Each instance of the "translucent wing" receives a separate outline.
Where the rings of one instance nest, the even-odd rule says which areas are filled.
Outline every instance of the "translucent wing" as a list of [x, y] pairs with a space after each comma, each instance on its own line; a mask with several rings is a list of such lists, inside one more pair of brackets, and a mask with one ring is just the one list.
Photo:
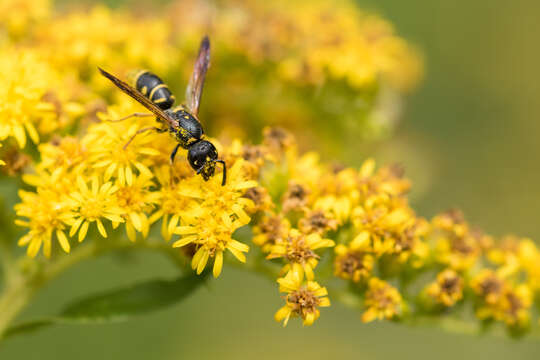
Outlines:
[[98, 68], [102, 75], [109, 79], [111, 81], [120, 89], [127, 94], [144, 106], [153, 113], [160, 119], [170, 126], [175, 126], [176, 122], [150, 100], [147, 98], [134, 88], [111, 74], [98, 67]]
[[208, 69], [210, 61], [210, 43], [208, 38], [206, 35], [201, 42], [198, 54], [191, 77], [186, 90], [186, 105], [190, 113], [196, 117], [198, 117], [199, 106], [205, 79], [206, 73]]

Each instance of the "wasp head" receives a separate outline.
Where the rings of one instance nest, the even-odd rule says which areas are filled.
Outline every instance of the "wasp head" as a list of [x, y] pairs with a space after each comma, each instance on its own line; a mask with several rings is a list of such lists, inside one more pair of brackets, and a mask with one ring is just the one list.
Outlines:
[[224, 160], [218, 160], [218, 154], [216, 149], [213, 144], [205, 140], [200, 140], [191, 145], [188, 150], [188, 160], [191, 166], [196, 172], [202, 176], [205, 181], [207, 181], [214, 175], [215, 171], [216, 163], [222, 163], [224, 167], [222, 185], [224, 185], [226, 181], [226, 166]]

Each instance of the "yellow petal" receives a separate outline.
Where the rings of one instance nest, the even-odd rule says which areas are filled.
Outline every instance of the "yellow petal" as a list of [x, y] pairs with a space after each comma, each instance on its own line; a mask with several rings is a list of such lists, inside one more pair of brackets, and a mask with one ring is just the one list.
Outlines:
[[173, 247], [175, 248], [182, 247], [192, 242], [196, 239], [196, 236], [188, 236], [180, 239], [173, 243]]
[[20, 124], [18, 124], [13, 127], [13, 134], [18, 144], [21, 149], [25, 147], [26, 143], [26, 137], [24, 129]]
[[303, 321], [303, 325], [308, 326], [312, 325], [314, 322], [316, 318], [315, 313], [311, 312], [308, 312], [305, 317]]
[[239, 251], [244, 252], [248, 252], [249, 250], [249, 246], [243, 243], [233, 239], [231, 239], [227, 245], [228, 249], [232, 248]]
[[81, 194], [88, 193], [88, 188], [86, 183], [81, 176], [78, 176], [77, 179], [77, 184], [79, 188], [79, 190]]
[[115, 163], [111, 163], [106, 170], [104, 174], [104, 181], [109, 181], [117, 167], [117, 164]]
[[129, 186], [132, 186], [133, 182], [133, 174], [130, 166], [127, 166], [125, 169], [125, 175], [126, 181]]
[[375, 163], [374, 159], [370, 158], [363, 162], [358, 174], [362, 177], [367, 177], [372, 175], [375, 168]]
[[370, 236], [369, 232], [367, 231], [363, 231], [355, 237], [351, 242], [350, 245], [351, 249], [356, 250], [363, 249], [369, 246]]
[[142, 147], [137, 150], [139, 154], [154, 156], [156, 156], [160, 155], [160, 152], [157, 150], [153, 148], [146, 147]]
[[218, 251], [216, 254], [214, 262], [213, 271], [213, 275], [216, 279], [219, 276], [222, 270], [223, 262], [223, 253], [222, 251]]
[[48, 238], [44, 239], [43, 244], [43, 254], [46, 256], [44, 257], [50, 258], [51, 254], [51, 240], [49, 236]]
[[97, 176], [95, 175], [93, 175], [91, 181], [91, 191], [93, 196], [96, 198], [99, 192], [99, 180]]
[[96, 221], [98, 230], [101, 235], [105, 238], [107, 238], [107, 234], [103, 224], [100, 219], [97, 219]]
[[119, 184], [123, 186], [125, 185], [125, 174], [124, 169], [123, 167], [119, 167], [117, 170], [117, 179]]
[[137, 162], [136, 164], [135, 162], [135, 167], [139, 170], [140, 174], [141, 175], [145, 177], [150, 178], [154, 175], [153, 174], [144, 164]]
[[175, 214], [176, 215], [173, 215], [168, 225], [168, 232], [169, 234], [173, 234], [176, 227], [178, 223], [179, 219], [179, 215]]
[[233, 248], [228, 248], [228, 249], [240, 262], [244, 263], [246, 262], [246, 258], [244, 254], [241, 252]]
[[[163, 215], [163, 217], [161, 227], [161, 234], [164, 239], [168, 242], [171, 238], [172, 235], [168, 232], [167, 223], [168, 225], [168, 215]], [[155, 215], [158, 213], [156, 212], [151, 218], [151, 220], [153, 220]]]
[[80, 217], [75, 222], [71, 227], [69, 234], [70, 238], [71, 237], [76, 233], [84, 219]]
[[81, 226], [79, 230], [78, 241], [81, 242], [85, 239], [89, 227], [89, 223], [88, 221], [84, 221]]
[[277, 322], [282, 322], [280, 321], [285, 320], [283, 326], [286, 326], [289, 316], [290, 318], [291, 313], [291, 309], [286, 305], [282, 307], [275, 313], [274, 318]]
[[321, 297], [318, 305], [320, 307], [329, 307], [331, 305], [330, 302], [329, 298], [327, 297], [323, 297], [322, 299]]
[[209, 253], [208, 251], [204, 251], [202, 256], [200, 260], [199, 261], [197, 268], [197, 274], [200, 274], [204, 269], [207, 263], [209, 257]]
[[25, 122], [25, 127], [30, 137], [34, 144], [38, 144], [39, 142], [39, 136], [37, 131], [33, 124], [29, 122]]
[[126, 222], [125, 227], [126, 225], [126, 231], [128, 238], [131, 242], [135, 242], [136, 241], [136, 237], [137, 235], [135, 230], [133, 226], [130, 222]]
[[194, 227], [190, 226], [179, 226], [174, 230], [174, 234], [181, 235], [193, 234], [196, 233], [196, 229]]
[[243, 209], [240, 205], [236, 204], [235, 203], [232, 207], [232, 209], [238, 217], [242, 224], [247, 224], [249, 223], [251, 219], [250, 218]]
[[114, 223], [121, 223], [125, 222], [124, 218], [118, 215], [112, 214], [103, 214], [103, 217], [109, 220]]
[[309, 264], [305, 264], [303, 268], [304, 269], [306, 278], [311, 281], [312, 280], [314, 279], [314, 273], [312, 268]]
[[68, 240], [66, 236], [63, 231], [57, 230], [56, 233], [58, 241], [62, 248], [66, 253], [69, 253], [70, 251], [70, 245]]
[[195, 254], [192, 259], [191, 266], [194, 271], [197, 267], [200, 259], [203, 255], [204, 250], [201, 246]]
[[132, 221], [133, 225], [137, 231], [141, 232], [142, 228], [142, 223], [140, 218], [138, 214], [134, 212], [130, 212], [132, 213], [129, 213], [131, 221]]
[[42, 241], [34, 237], [30, 243], [27, 249], [27, 255], [30, 257], [34, 258], [37, 254], [38, 253], [41, 246]]
[[258, 183], [256, 181], [252, 180], [248, 181], [245, 181], [238, 184], [234, 186], [234, 189], [239, 190], [241, 190], [256, 187], [258, 186]]

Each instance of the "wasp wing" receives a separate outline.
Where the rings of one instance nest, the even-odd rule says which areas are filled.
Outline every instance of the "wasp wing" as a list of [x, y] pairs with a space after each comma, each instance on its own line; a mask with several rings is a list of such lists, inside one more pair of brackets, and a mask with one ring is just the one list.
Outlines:
[[197, 118], [198, 116], [200, 101], [204, 84], [206, 73], [208, 69], [210, 61], [210, 44], [208, 36], [205, 36], [201, 42], [198, 54], [191, 77], [186, 90], [186, 105], [189, 112]]
[[128, 84], [102, 69], [98, 67], [101, 74], [107, 78], [120, 89], [148, 109], [160, 119], [170, 126], [175, 126], [175, 121], [162, 110], [151, 101], [134, 88]]

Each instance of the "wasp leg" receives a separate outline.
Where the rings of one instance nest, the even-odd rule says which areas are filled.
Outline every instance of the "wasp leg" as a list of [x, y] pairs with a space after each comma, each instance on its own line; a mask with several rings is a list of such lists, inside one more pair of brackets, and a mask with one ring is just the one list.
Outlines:
[[123, 117], [119, 119], [111, 120], [106, 120], [109, 122], [118, 122], [126, 120], [133, 117], [145, 117], [156, 116], [150, 113], [133, 113], [133, 114]]
[[139, 130], [130, 138], [124, 146], [123, 149], [125, 150], [128, 146], [134, 139], [136, 136], [142, 133], [153, 130], [159, 133], [162, 133], [167, 131], [167, 129], [164, 129], [156, 127], [147, 127]]
[[224, 160], [214, 160], [214, 162], [219, 163], [220, 163], [224, 166], [223, 167], [222, 184], [220, 185], [224, 186], [226, 184], [227, 170], [226, 164]]
[[171, 166], [174, 162], [174, 160], [178, 150], [181, 145], [179, 144], [178, 143], [172, 152], [170, 156], [170, 160]]

